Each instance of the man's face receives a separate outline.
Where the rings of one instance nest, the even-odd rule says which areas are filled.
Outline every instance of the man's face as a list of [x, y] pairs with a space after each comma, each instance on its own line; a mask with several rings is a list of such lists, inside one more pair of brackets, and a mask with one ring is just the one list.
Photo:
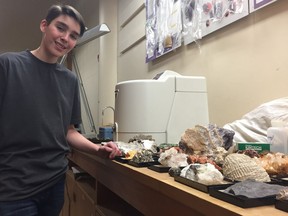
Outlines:
[[46, 20], [42, 20], [40, 27], [42, 32], [44, 33], [42, 43], [42, 45], [44, 48], [48, 57], [57, 59], [72, 50], [75, 46], [80, 34], [80, 26], [78, 22], [73, 18], [66, 15], [61, 15], [55, 19], [48, 25], [47, 21]]

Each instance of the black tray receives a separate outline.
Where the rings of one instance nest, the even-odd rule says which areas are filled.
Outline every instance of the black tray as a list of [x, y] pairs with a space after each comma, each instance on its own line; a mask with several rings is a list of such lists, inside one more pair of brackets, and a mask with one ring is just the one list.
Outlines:
[[276, 200], [275, 203], [275, 208], [283, 211], [288, 212], [288, 200]]
[[142, 162], [138, 163], [131, 160], [127, 163], [130, 165], [137, 167], [148, 167], [156, 164], [160, 164], [159, 163], [158, 161], [145, 162]]
[[227, 182], [227, 184], [208, 185], [206, 185], [186, 178], [179, 176], [174, 176], [174, 180], [178, 182], [182, 183], [193, 188], [201, 191], [206, 193], [210, 193], [211, 189], [225, 189], [235, 183], [231, 182]]
[[[159, 164], [155, 164], [153, 165], [148, 167], [148, 168], [157, 172], [164, 173], [168, 173], [171, 167], [162, 165], [161, 163], [157, 163]], [[184, 167], [180, 167], [181, 171], [185, 166], [182, 166]]]
[[285, 178], [281, 178], [282, 185], [287, 186], [288, 186], [288, 177], [283, 177]]
[[219, 189], [213, 189], [209, 191], [209, 193], [211, 196], [227, 202], [243, 208], [248, 208], [261, 206], [270, 205], [274, 205], [276, 196], [270, 196], [262, 198], [250, 198], [242, 196], [236, 196], [232, 194], [226, 193], [223, 189], [217, 190]]
[[280, 177], [270, 176], [271, 182], [268, 182], [268, 183], [281, 185], [284, 186], [288, 186], [288, 177]]
[[168, 174], [170, 167], [164, 166], [161, 164], [154, 164], [154, 165], [147, 167], [150, 169], [157, 172], [162, 173], [166, 173], [167, 172]]
[[114, 159], [115, 160], [122, 163], [127, 163], [132, 159], [126, 159], [128, 158], [116, 156]]

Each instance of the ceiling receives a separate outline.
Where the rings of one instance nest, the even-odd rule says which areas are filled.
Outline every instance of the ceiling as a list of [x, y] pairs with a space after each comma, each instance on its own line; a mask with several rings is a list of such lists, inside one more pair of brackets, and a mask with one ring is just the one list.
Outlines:
[[87, 22], [93, 13], [95, 17], [95, 11], [98, 11], [98, 1], [94, 0], [49, 0], [0, 0], [0, 27], [1, 31], [0, 38], [0, 53], [8, 51], [20, 51], [26, 49], [32, 49], [37, 48], [40, 43], [41, 37], [41, 33], [39, 28], [40, 22], [46, 15], [48, 9], [52, 4], [61, 3], [68, 4], [74, 6], [82, 15], [87, 24]]

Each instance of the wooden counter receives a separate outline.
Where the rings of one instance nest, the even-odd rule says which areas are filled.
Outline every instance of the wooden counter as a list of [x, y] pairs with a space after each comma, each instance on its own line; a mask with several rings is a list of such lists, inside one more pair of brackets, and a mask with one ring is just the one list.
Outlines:
[[[115, 161], [107, 160], [75, 150], [73, 150], [69, 158], [73, 163], [80, 167], [88, 173], [100, 183], [116, 194], [144, 215], [150, 216], [159, 215], [163, 215], [167, 216], [171, 215], [204, 215], [231, 216], [235, 215], [274, 216], [286, 215], [285, 212], [275, 209], [274, 206], [265, 206], [261, 207], [244, 209], [212, 197], [208, 194], [197, 190], [183, 184], [177, 182], [167, 173], [159, 173], [145, 167], [141, 168], [135, 167]], [[100, 195], [97, 199], [101, 199]]]

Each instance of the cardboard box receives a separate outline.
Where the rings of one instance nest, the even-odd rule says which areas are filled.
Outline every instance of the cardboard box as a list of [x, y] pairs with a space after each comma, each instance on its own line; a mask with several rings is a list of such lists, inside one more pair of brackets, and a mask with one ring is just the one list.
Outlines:
[[240, 150], [254, 150], [258, 152], [259, 153], [263, 152], [264, 151], [270, 151], [270, 145], [269, 143], [253, 142], [238, 142], [237, 145], [237, 149]]

